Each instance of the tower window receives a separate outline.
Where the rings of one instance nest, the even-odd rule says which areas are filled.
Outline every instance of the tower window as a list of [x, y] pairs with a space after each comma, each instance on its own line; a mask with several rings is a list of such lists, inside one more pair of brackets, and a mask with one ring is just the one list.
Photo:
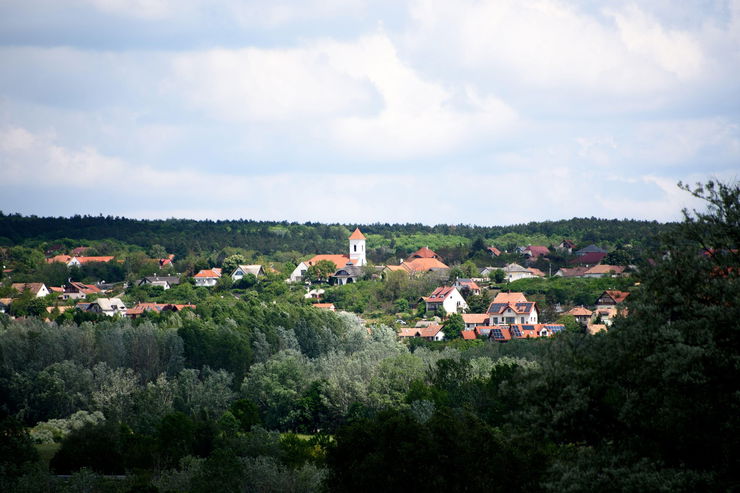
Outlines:
[[357, 249], [357, 245], [354, 245], [354, 250], [356, 253]]

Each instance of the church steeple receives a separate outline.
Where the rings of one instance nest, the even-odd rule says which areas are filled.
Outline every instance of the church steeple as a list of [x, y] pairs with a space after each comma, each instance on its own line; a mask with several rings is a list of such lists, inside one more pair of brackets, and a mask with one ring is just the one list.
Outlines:
[[354, 266], [362, 266], [366, 265], [366, 257], [365, 244], [366, 238], [358, 228], [349, 236], [349, 256]]

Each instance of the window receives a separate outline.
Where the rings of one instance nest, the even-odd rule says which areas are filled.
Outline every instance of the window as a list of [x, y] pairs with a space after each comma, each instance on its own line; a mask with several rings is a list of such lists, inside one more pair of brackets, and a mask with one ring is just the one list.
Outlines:
[[498, 317], [493, 317], [493, 323], [496, 324], [498, 323]]
[[354, 245], [354, 250], [356, 253], [357, 249], [357, 245]]
[[505, 319], [507, 324], [511, 324], [515, 323], [515, 317], [506, 317]]
[[521, 324], [525, 323], [525, 317], [520, 317], [520, 323], [523, 323]]

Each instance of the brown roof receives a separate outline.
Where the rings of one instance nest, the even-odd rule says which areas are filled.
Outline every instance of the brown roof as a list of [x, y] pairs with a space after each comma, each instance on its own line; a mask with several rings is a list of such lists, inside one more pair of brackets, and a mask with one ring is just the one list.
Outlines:
[[55, 256], [47, 259], [47, 263], [51, 263], [58, 262], [67, 263], [72, 257], [68, 255], [57, 255]]
[[616, 303], [620, 303], [624, 301], [630, 294], [629, 292], [625, 292], [614, 290], [608, 290], [604, 292], [609, 295]]
[[361, 232], [359, 228], [356, 228], [355, 230], [349, 237], [350, 240], [365, 240], [366, 238]]
[[549, 251], [548, 247], [544, 246], [529, 246], [523, 250], [526, 252], [530, 252], [533, 256], [537, 256], [546, 255], [550, 252]]
[[613, 272], [616, 274], [620, 274], [624, 272], [625, 268], [624, 266], [610, 265], [604, 264], [600, 264], [592, 267], [585, 272], [588, 274], [607, 274]]
[[11, 287], [21, 293], [27, 290], [34, 294], [38, 293], [44, 285], [43, 283], [13, 283]]
[[568, 268], [562, 267], [559, 271], [563, 277], [577, 277], [581, 276], [586, 273], [590, 268], [582, 266], [576, 266], [578, 267]]
[[421, 337], [433, 337], [437, 335], [440, 330], [442, 330], [442, 326], [438, 324], [431, 324], [431, 325], [417, 329], [419, 332]]
[[587, 330], [589, 334], [594, 334], [603, 331], [607, 331], [607, 329], [606, 325], [602, 324], [592, 324], [587, 326]]
[[545, 277], [545, 273], [540, 270], [536, 268], [531, 267], [527, 269], [536, 276], [541, 277]]

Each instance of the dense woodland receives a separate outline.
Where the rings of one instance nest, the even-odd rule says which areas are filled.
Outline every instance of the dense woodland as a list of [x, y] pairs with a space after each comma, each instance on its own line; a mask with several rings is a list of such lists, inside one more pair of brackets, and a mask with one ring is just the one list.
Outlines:
[[[594, 335], [571, 329], [550, 338], [495, 343], [487, 341], [401, 342], [380, 314], [395, 318], [427, 287], [425, 280], [395, 279], [327, 289], [327, 298], [349, 312], [335, 313], [312, 308], [284, 280], [283, 273], [209, 291], [186, 284], [166, 291], [129, 290], [126, 297], [197, 303], [197, 309], [136, 319], [82, 318], [65, 314], [48, 323], [37, 316], [13, 319], [0, 314], [0, 489], [4, 491], [567, 491], [733, 491], [740, 488], [740, 281], [740, 187], [712, 183], [690, 192], [707, 200], [707, 212], [690, 213], [676, 226], [634, 221], [574, 220], [499, 228], [368, 225], [361, 228], [388, 242], [388, 253], [398, 254], [410, 235], [462, 238], [447, 251], [459, 251], [458, 268], [477, 263], [480, 243], [506, 246], [504, 238], [544, 236], [554, 243], [565, 237], [620, 248], [644, 260], [630, 282], [629, 315], [617, 318], [608, 332]], [[236, 254], [290, 264], [286, 252], [344, 251], [348, 229], [338, 225], [241, 222], [144, 221], [97, 217], [54, 219], [1, 216], [0, 235], [18, 275], [39, 275], [44, 269], [37, 252], [89, 243], [102, 253], [106, 247], [149, 255], [155, 246], [190, 259]], [[548, 304], [575, 304], [622, 280], [525, 279], [511, 285]], [[119, 277], [141, 275], [128, 258]]]

